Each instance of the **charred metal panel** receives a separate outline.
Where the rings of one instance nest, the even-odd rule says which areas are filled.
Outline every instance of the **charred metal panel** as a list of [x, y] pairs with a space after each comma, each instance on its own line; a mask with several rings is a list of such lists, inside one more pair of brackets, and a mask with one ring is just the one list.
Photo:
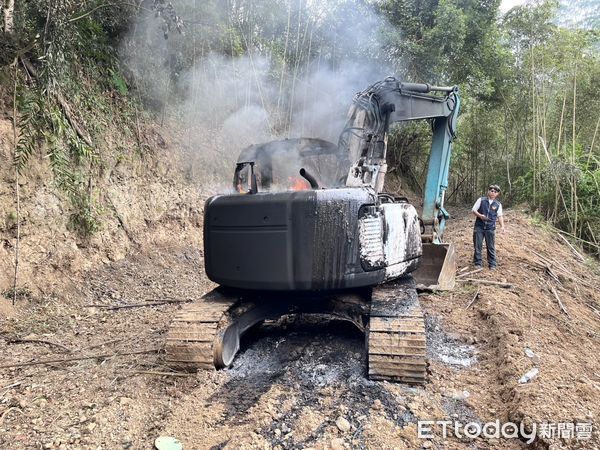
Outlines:
[[418, 217], [415, 208], [407, 203], [388, 203], [377, 206], [364, 207], [359, 222], [360, 257], [364, 270], [372, 270], [385, 267], [387, 280], [400, 277], [416, 269], [422, 253]]
[[370, 270], [381, 269], [385, 264], [384, 241], [383, 215], [379, 207], [375, 206], [363, 207], [360, 215], [359, 224], [359, 233], [360, 255], [362, 265], [365, 270]]
[[358, 231], [359, 209], [366, 204], [374, 204], [376, 197], [371, 189], [345, 188], [307, 191], [216, 196], [208, 200], [205, 209], [204, 245], [206, 273], [210, 279], [224, 286], [262, 290], [326, 290], [375, 285], [383, 281], [385, 270], [365, 271], [362, 267], [359, 256]]
[[407, 203], [392, 203], [381, 205], [384, 218], [386, 232], [384, 238], [384, 250], [386, 261], [386, 279], [391, 279], [399, 277], [416, 269], [418, 264], [418, 260], [422, 253], [418, 216], [414, 207]]
[[344, 189], [330, 189], [317, 191], [317, 202], [316, 219], [314, 233], [314, 246], [313, 277], [315, 285], [319, 286], [323, 289], [333, 289], [362, 286], [376, 284], [383, 274], [366, 273], [362, 267], [359, 256], [358, 227], [359, 211], [364, 204], [373, 204], [376, 198], [372, 189], [362, 189], [346, 188]]

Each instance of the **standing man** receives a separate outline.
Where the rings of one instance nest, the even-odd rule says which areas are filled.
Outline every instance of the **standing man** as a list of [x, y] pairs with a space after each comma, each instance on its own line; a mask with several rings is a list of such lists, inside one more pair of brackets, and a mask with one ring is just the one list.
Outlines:
[[488, 265], [491, 270], [496, 270], [496, 264], [495, 238], [496, 222], [498, 219], [503, 233], [505, 230], [501, 203], [496, 199], [500, 193], [500, 189], [498, 185], [490, 185], [486, 196], [479, 198], [475, 203], [472, 209], [473, 214], [477, 217], [475, 222], [473, 235], [474, 251], [473, 263], [476, 269], [482, 268], [482, 246], [484, 238], [486, 244]]

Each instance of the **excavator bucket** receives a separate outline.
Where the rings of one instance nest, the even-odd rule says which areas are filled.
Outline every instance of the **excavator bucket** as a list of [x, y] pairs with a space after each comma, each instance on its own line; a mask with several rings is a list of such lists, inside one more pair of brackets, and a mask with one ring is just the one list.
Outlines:
[[454, 288], [455, 284], [456, 261], [454, 244], [445, 244], [423, 243], [423, 253], [419, 268], [413, 274], [418, 287], [424, 287], [428, 289], [441, 290], [450, 290]]

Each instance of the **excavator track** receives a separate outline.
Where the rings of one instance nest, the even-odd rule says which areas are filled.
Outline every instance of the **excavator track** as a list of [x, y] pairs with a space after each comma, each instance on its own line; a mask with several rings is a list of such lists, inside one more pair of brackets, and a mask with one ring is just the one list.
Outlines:
[[264, 320], [277, 318], [289, 313], [313, 313], [328, 314], [351, 322], [365, 332], [368, 357], [368, 377], [374, 380], [384, 380], [414, 384], [424, 384], [426, 375], [426, 347], [424, 318], [419, 304], [414, 280], [409, 276], [397, 281], [374, 287], [369, 295], [363, 292], [327, 296], [309, 301], [286, 301], [277, 297], [277, 302], [258, 295], [245, 295], [222, 288], [217, 288], [203, 296], [199, 301], [184, 306], [175, 316], [167, 334], [165, 350], [167, 364], [176, 369], [189, 371], [222, 369], [231, 365], [239, 349], [241, 335], [251, 327]]
[[384, 284], [373, 288], [368, 326], [366, 332], [368, 355], [368, 375], [371, 380], [384, 380], [421, 385], [426, 383], [426, 343], [424, 317], [419, 302], [414, 280], [410, 276], [401, 280]]
[[[237, 298], [226, 295], [218, 288], [204, 295], [200, 301], [186, 305], [176, 314], [168, 331], [165, 344], [166, 361], [169, 366], [182, 370], [193, 371], [200, 369], [213, 369], [228, 366], [223, 361], [223, 342], [224, 334], [231, 320], [229, 313], [237, 302]], [[233, 357], [237, 351], [236, 347]]]

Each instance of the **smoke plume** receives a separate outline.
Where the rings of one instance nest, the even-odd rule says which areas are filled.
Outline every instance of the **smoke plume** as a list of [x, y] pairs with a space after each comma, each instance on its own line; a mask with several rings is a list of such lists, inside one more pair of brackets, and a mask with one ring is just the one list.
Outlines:
[[[165, 124], [176, 123], [187, 131], [191, 149], [190, 164], [200, 163], [214, 171], [223, 169], [225, 180], [230, 180], [234, 162], [241, 150], [249, 145], [276, 139], [303, 137], [319, 138], [336, 142], [355, 93], [393, 73], [392, 69], [384, 62], [378, 38], [386, 23], [361, 2], [352, 0], [322, 0], [308, 2], [298, 9], [294, 2], [280, 5], [280, 17], [274, 18], [266, 13], [271, 4], [265, 1], [247, 5], [251, 13], [253, 6], [258, 11], [255, 29], [265, 15], [263, 30], [249, 32], [244, 28], [248, 24], [236, 22], [236, 11], [223, 4], [212, 19], [215, 23], [204, 23], [201, 9], [207, 7], [203, 2], [177, 1], [172, 3], [185, 25], [183, 34], [171, 32], [168, 39], [164, 38], [165, 21], [152, 15], [142, 15], [134, 25], [121, 49], [122, 61], [144, 98], [166, 119]], [[224, 53], [237, 53], [241, 56], [230, 56]]]

